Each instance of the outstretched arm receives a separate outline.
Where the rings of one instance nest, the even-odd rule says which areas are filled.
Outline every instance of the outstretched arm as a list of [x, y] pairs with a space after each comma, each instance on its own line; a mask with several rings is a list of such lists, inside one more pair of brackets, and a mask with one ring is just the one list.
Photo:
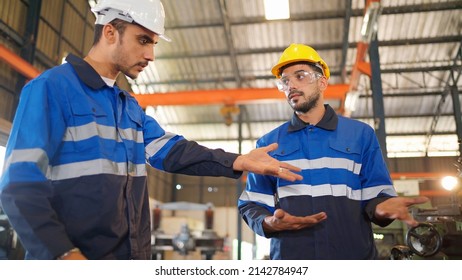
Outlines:
[[418, 223], [412, 216], [409, 212], [408, 207], [418, 204], [426, 203], [429, 199], [426, 197], [417, 197], [413, 198], [401, 197], [394, 197], [384, 201], [380, 203], [376, 206], [375, 217], [378, 219], [396, 219], [400, 220], [404, 222], [408, 225], [413, 227], [418, 225]]
[[247, 171], [259, 174], [275, 176], [287, 180], [292, 181], [301, 180], [302, 176], [293, 172], [300, 172], [301, 169], [292, 165], [279, 161], [271, 157], [268, 153], [272, 151], [277, 149], [278, 145], [277, 143], [273, 143], [273, 144], [263, 147], [255, 149], [251, 151], [247, 154], [238, 156], [233, 164], [233, 169], [237, 171]]

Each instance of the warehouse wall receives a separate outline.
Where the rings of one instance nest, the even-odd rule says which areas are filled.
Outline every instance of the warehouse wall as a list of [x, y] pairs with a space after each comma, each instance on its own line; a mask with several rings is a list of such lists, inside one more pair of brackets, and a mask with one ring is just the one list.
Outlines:
[[[26, 26], [29, 21], [34, 21], [28, 15], [29, 1], [21, 0], [1, 0], [0, 5], [0, 44], [21, 57], [21, 51], [32, 46], [35, 50], [34, 58], [28, 62], [41, 72], [60, 64], [65, 56], [70, 53], [83, 57], [91, 47], [93, 42], [93, 35], [95, 17], [91, 11], [87, 0], [42, 0], [39, 14], [36, 39], [33, 35], [27, 36]], [[0, 60], [0, 118], [12, 122], [21, 88], [28, 81], [4, 62]], [[131, 90], [127, 79], [124, 75], [120, 75], [117, 81], [118, 85], [127, 90]]]

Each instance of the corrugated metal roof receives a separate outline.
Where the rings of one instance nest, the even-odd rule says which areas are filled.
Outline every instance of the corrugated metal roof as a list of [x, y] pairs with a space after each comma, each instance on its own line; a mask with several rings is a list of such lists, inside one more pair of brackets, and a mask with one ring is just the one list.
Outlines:
[[[329, 65], [332, 73], [330, 84], [349, 83], [349, 75], [355, 62], [357, 44], [362, 38], [360, 32], [363, 20], [364, 0], [353, 0], [349, 11], [349, 1], [332, 0], [318, 1], [290, 0], [291, 20], [265, 21], [263, 0], [240, 1], [236, 0], [197, 0], [193, 1], [173, 0], [164, 2], [166, 13], [166, 33], [174, 39], [172, 43], [161, 43], [155, 48], [157, 59], [137, 81], [133, 91], [144, 93], [157, 93], [190, 90], [193, 95], [195, 90], [218, 89], [229, 89], [245, 87], [260, 88], [274, 87], [274, 80], [269, 71], [285, 47], [294, 42], [312, 45]], [[454, 155], [458, 150], [456, 130], [451, 96], [447, 95], [438, 107], [452, 70], [461, 69], [461, 60], [454, 62], [461, 44], [462, 16], [462, 1], [409, 1], [381, 1], [382, 13], [378, 22], [378, 37], [381, 73], [383, 91], [388, 149], [391, 157], [403, 152], [414, 152], [451, 151]], [[239, 137], [239, 127], [235, 124], [226, 127], [220, 114], [221, 105], [208, 106], [166, 106], [157, 108], [156, 117], [162, 125], [195, 140], [227, 139], [235, 143]], [[240, 105], [246, 111], [242, 120], [252, 133], [247, 133], [243, 128], [241, 137], [250, 143], [291, 116], [291, 110], [285, 101], [273, 101], [260, 104]], [[358, 88], [360, 95], [356, 109], [351, 116], [373, 125], [372, 93], [369, 78], [362, 75]], [[330, 100], [334, 107], [341, 101]], [[349, 23], [349, 28], [345, 31], [345, 23]], [[458, 81], [459, 93], [462, 84]]]

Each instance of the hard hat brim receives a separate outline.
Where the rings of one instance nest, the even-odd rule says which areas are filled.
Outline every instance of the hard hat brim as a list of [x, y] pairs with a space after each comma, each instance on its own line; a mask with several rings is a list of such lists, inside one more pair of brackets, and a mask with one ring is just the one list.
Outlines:
[[159, 34], [159, 38], [160, 38], [170, 43], [171, 41], [172, 43], [172, 39], [164, 34], [160, 35]]
[[292, 59], [294, 60], [289, 60], [279, 63], [274, 66], [273, 67], [271, 71], [273, 75], [277, 78], [281, 78], [281, 76], [280, 69], [285, 66], [292, 63], [301, 62], [318, 63], [318, 62], [313, 61], [305, 59]]

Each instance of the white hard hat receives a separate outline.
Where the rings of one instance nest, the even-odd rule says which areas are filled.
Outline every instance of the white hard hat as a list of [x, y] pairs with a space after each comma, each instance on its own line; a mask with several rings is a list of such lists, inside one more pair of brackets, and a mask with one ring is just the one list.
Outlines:
[[105, 25], [115, 19], [120, 19], [129, 22], [134, 22], [159, 35], [159, 37], [169, 42], [172, 40], [164, 34], [165, 30], [164, 26], [165, 14], [163, 6], [160, 0], [100, 0], [95, 7], [91, 9], [96, 17], [96, 24]]

